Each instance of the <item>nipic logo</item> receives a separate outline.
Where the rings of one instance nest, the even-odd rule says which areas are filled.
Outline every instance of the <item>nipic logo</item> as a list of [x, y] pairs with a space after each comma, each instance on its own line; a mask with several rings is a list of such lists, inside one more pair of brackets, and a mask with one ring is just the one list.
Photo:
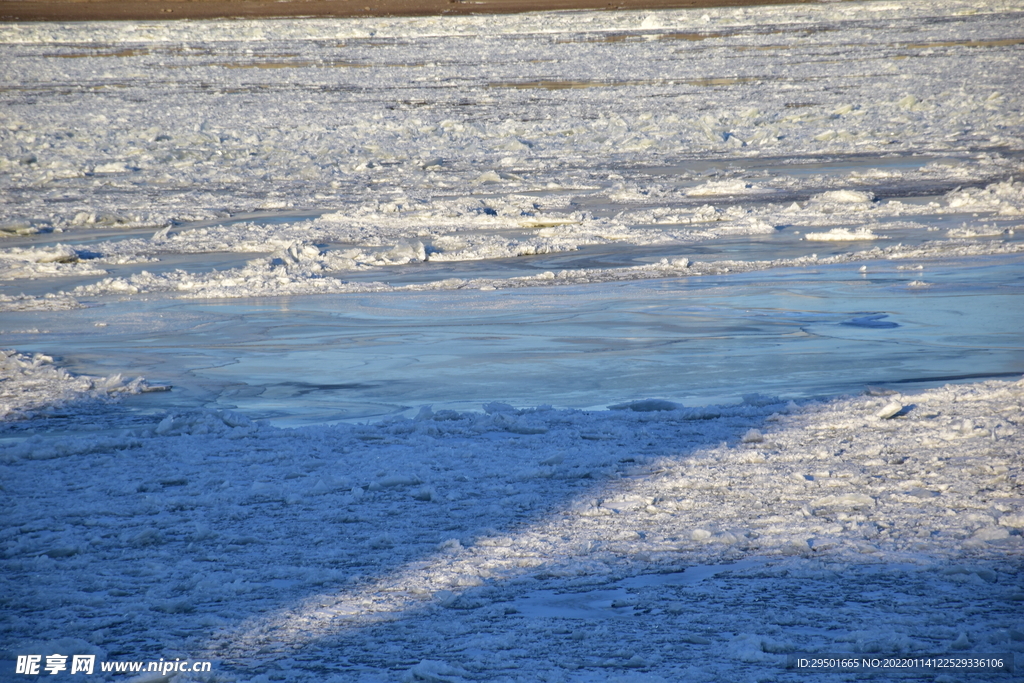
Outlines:
[[[55, 653], [51, 655], [17, 655], [15, 674], [36, 675], [43, 673], [54, 675], [63, 672], [89, 674], [93, 674], [96, 668], [96, 655], [75, 655], [69, 656]], [[155, 672], [165, 676], [171, 673], [186, 672], [210, 672], [212, 663], [208, 661], [192, 661], [176, 658], [173, 662], [162, 659], [155, 661], [101, 661], [99, 668], [101, 672], [126, 673]]]
[[[39, 674], [43, 655], [22, 655], [17, 657], [15, 674], [35, 675]], [[92, 674], [95, 666], [96, 656], [92, 655], [71, 655], [70, 674], [82, 673]], [[68, 656], [59, 654], [54, 654], [45, 656], [45, 666], [41, 666], [45, 672], [52, 675], [68, 670]]]

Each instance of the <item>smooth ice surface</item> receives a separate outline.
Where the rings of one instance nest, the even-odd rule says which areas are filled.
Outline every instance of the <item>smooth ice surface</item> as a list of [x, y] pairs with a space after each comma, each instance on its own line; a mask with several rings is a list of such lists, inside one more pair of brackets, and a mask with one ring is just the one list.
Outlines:
[[583, 286], [479, 292], [452, 291], [329, 295], [199, 303], [162, 299], [124, 302], [48, 315], [38, 312], [5, 315], [5, 325], [41, 325], [46, 333], [20, 332], [19, 348], [33, 352], [35, 344], [61, 347], [70, 370], [100, 376], [127, 365], [153, 383], [174, 385], [172, 393], [137, 397], [131, 403], [147, 409], [192, 405], [243, 410], [254, 417], [273, 417], [282, 425], [377, 416], [426, 405], [466, 410], [496, 399], [518, 406], [595, 407], [651, 397], [692, 405], [738, 401], [745, 394], [758, 393], [792, 398], [860, 391], [869, 386], [927, 386], [939, 382], [1018, 374], [1024, 371], [1022, 264], [1020, 256], [979, 258], [971, 261], [867, 262], [864, 270], [849, 264]]

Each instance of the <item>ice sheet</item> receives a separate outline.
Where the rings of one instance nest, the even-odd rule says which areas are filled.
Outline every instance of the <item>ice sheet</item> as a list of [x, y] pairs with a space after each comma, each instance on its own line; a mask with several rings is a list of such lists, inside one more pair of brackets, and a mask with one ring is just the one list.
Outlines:
[[696, 405], [733, 401], [751, 393], [798, 397], [862, 391], [866, 386], [899, 383], [911, 385], [1020, 373], [1024, 367], [1019, 321], [1024, 319], [1020, 256], [956, 261], [887, 261], [612, 284], [484, 292], [406, 292], [193, 303], [167, 299], [128, 301], [55, 314], [6, 314], [5, 335], [27, 351], [61, 347], [66, 367], [80, 373], [102, 376], [129, 366], [153, 383], [174, 385], [173, 395], [139, 397], [139, 406], [186, 405], [229, 408], [288, 424], [379, 416], [429, 405], [466, 410], [495, 399], [519, 406], [597, 407], [649, 397]]

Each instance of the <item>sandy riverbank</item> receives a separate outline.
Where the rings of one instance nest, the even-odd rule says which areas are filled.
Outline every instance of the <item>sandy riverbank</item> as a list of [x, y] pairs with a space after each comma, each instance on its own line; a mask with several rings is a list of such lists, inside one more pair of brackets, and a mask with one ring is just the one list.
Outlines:
[[0, 12], [0, 21], [52, 21], [187, 19], [202, 19], [232, 17], [256, 18], [261, 17], [311, 16], [322, 17], [385, 16], [404, 16], [456, 14], [514, 13], [551, 10], [618, 9], [660, 9], [789, 4], [789, 0], [616, 0], [612, 2], [604, 0], [288, 0], [283, 2], [279, 0], [152, 0], [144, 3], [121, 0], [33, 0], [27, 1], [4, 2]]

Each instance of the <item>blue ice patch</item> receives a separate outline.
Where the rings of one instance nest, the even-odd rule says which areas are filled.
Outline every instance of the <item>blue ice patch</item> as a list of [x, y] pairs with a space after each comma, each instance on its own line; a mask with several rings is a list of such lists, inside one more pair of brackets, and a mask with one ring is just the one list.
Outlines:
[[852, 319], [841, 323], [843, 325], [875, 329], [889, 329], [899, 327], [899, 324], [891, 321], [882, 320], [889, 316], [886, 314], [876, 314]]

